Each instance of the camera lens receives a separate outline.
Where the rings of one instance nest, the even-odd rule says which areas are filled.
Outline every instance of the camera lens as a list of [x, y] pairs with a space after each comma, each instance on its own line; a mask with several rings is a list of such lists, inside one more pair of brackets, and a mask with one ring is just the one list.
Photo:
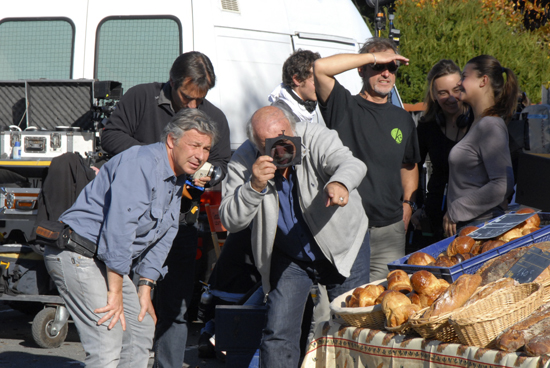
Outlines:
[[293, 143], [289, 140], [285, 139], [281, 139], [273, 144], [271, 150], [270, 155], [273, 159], [273, 164], [279, 167], [283, 167], [291, 165], [292, 162], [296, 155], [297, 150]]

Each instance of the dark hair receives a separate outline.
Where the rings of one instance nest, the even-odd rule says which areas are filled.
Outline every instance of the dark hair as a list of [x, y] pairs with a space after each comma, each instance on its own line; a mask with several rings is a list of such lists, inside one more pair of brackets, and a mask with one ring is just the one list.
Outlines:
[[434, 65], [428, 73], [427, 78], [427, 86], [424, 100], [425, 106], [425, 110], [422, 121], [437, 121], [440, 125], [444, 125], [446, 122], [436, 117], [443, 112], [433, 93], [434, 81], [439, 78], [457, 73], [460, 77], [461, 71], [454, 61], [447, 59], [442, 59]]
[[299, 82], [306, 80], [312, 74], [311, 69], [315, 60], [319, 59], [321, 57], [319, 53], [306, 50], [299, 49], [289, 56], [284, 63], [282, 70], [282, 81], [285, 86], [291, 87], [296, 87], [293, 81], [293, 76], [296, 75]]
[[516, 110], [519, 87], [517, 78], [513, 71], [507, 68], [502, 67], [498, 60], [494, 57], [489, 55], [479, 55], [466, 63], [472, 65], [474, 70], [478, 71], [478, 77], [487, 75], [492, 87], [494, 96], [495, 104], [483, 112], [483, 116], [495, 116], [502, 117], [507, 122], [509, 121]]
[[183, 83], [192, 82], [198, 89], [206, 91], [214, 87], [216, 78], [212, 64], [209, 58], [205, 55], [196, 51], [192, 51], [180, 55], [174, 62], [170, 71], [170, 77], [174, 84], [174, 88], [178, 89]]
[[365, 43], [361, 48], [359, 52], [360, 54], [372, 52], [381, 52], [392, 49], [398, 55], [398, 51], [397, 46], [393, 40], [385, 38], [371, 37], [373, 38], [368, 39]]

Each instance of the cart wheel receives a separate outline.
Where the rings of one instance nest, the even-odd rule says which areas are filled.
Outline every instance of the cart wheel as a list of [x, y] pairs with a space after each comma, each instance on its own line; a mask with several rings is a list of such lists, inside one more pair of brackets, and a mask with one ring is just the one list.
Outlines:
[[58, 348], [64, 342], [68, 332], [68, 323], [65, 324], [58, 334], [54, 336], [50, 332], [51, 325], [55, 319], [56, 309], [49, 307], [40, 311], [34, 318], [32, 326], [32, 333], [34, 341], [42, 348]]

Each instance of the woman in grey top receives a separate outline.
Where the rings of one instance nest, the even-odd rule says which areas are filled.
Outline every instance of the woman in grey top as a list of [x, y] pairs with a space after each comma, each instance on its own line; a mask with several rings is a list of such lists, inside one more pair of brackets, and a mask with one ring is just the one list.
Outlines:
[[443, 227], [447, 236], [455, 235], [459, 228], [468, 223], [479, 223], [503, 213], [507, 206], [507, 198], [513, 189], [513, 174], [508, 142], [507, 124], [516, 109], [518, 90], [517, 78], [510, 69], [502, 67], [496, 58], [488, 55], [481, 55], [470, 60], [466, 65], [458, 84], [461, 88], [459, 99], [471, 106], [474, 116], [474, 120], [468, 133], [459, 143], [454, 146], [449, 155], [449, 180], [447, 198], [447, 211], [443, 219]]

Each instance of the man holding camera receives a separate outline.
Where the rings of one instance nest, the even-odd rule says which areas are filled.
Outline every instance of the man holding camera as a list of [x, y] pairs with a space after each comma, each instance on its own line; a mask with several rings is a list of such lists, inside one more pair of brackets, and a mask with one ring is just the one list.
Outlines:
[[299, 343], [302, 317], [311, 286], [315, 281], [326, 285], [330, 300], [351, 289], [368, 282], [368, 243], [367, 231], [368, 223], [357, 189], [366, 172], [366, 168], [341, 142], [336, 132], [317, 124], [296, 124], [288, 111], [269, 105], [256, 111], [248, 123], [248, 139], [234, 154], [228, 166], [228, 177], [225, 196], [220, 207], [220, 217], [225, 227], [231, 232], [241, 231], [252, 223], [252, 247], [255, 264], [262, 277], [262, 285], [267, 296], [267, 324], [262, 337], [260, 361], [263, 368], [297, 367], [300, 359]]
[[[416, 208], [414, 196], [418, 183], [418, 169], [416, 164], [420, 159], [416, 128], [411, 116], [403, 109], [393, 105], [388, 98], [395, 83], [395, 75], [400, 62], [409, 62], [406, 58], [397, 54], [397, 48], [392, 40], [380, 38], [372, 38], [366, 42], [358, 54], [340, 54], [317, 60], [314, 65], [315, 86], [326, 126], [337, 131], [344, 144], [351, 149], [353, 155], [365, 163], [369, 169], [365, 179], [358, 188], [370, 223], [371, 270], [370, 279], [375, 280], [386, 278], [388, 271], [387, 264], [405, 255], [405, 234], [412, 213]], [[357, 95], [353, 96], [335, 79], [336, 75], [356, 67], [363, 81], [362, 91]]]
[[[151, 301], [151, 292], [156, 280], [166, 273], [164, 263], [178, 229], [181, 195], [186, 176], [192, 174], [206, 161], [217, 134], [214, 124], [206, 114], [197, 110], [182, 110], [166, 125], [160, 142], [145, 146], [132, 147], [104, 164], [93, 181], [84, 188], [71, 208], [62, 214], [58, 220], [69, 227], [61, 238], [69, 240], [47, 244], [44, 256], [48, 271], [65, 302], [79, 333], [80, 339], [86, 352], [86, 368], [147, 367], [155, 328], [156, 316]], [[138, 290], [128, 275], [132, 268], [139, 277]], [[51, 237], [52, 232], [38, 228], [37, 233]]]
[[[151, 83], [134, 86], [125, 93], [107, 122], [101, 136], [102, 148], [110, 154], [117, 154], [132, 146], [157, 142], [165, 125], [181, 109], [196, 108], [210, 116], [216, 125], [219, 132], [219, 140], [210, 153], [208, 162], [222, 170], [215, 183], [208, 176], [196, 179], [199, 186], [213, 186], [223, 179], [227, 171], [227, 164], [231, 156], [229, 129], [226, 117], [221, 110], [205, 99], [207, 92], [214, 87], [216, 78], [210, 59], [200, 52], [188, 52], [179, 56], [174, 62], [170, 71], [170, 80], [165, 83]], [[179, 230], [166, 261], [169, 270], [165, 277], [159, 282], [155, 291], [155, 305], [159, 320], [156, 327], [155, 340], [155, 367], [164, 368], [181, 368], [183, 364], [188, 330], [186, 319], [187, 309], [191, 301], [194, 285], [194, 269], [198, 240], [197, 230], [193, 225], [199, 212], [193, 210], [198, 204], [200, 197], [194, 195], [189, 198], [182, 198], [181, 219]]]

